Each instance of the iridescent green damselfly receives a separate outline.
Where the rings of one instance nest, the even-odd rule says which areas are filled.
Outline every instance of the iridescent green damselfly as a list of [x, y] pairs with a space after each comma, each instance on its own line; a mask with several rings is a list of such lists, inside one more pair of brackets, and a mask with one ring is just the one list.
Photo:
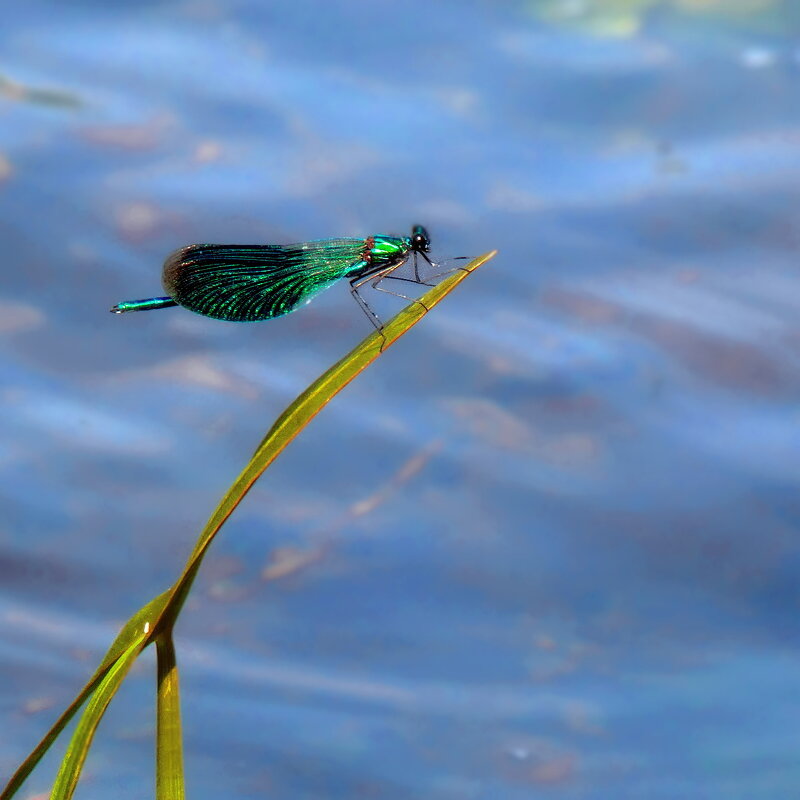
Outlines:
[[[381, 287], [381, 283], [387, 279], [429, 285], [420, 275], [417, 256], [434, 265], [429, 256], [430, 239], [424, 226], [415, 225], [409, 237], [375, 235], [364, 238], [334, 238], [284, 245], [263, 244], [257, 245], [193, 244], [175, 251], [166, 260], [163, 270], [163, 286], [169, 296], [122, 302], [109, 309], [116, 314], [169, 307], [178, 305], [205, 316], [228, 321], [260, 321], [285, 315], [308, 303], [314, 295], [341, 280], [347, 280], [353, 296], [377, 330], [382, 330], [382, 322], [358, 291], [369, 282], [372, 288], [410, 300], [414, 299]], [[393, 274], [413, 256], [413, 277], [401, 277]]]

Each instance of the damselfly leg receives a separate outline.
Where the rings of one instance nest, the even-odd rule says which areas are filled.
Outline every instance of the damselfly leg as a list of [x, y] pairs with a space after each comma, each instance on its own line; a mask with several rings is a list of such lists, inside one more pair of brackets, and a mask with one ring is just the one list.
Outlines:
[[[431, 280], [448, 275], [456, 271], [461, 271], [470, 272], [465, 267], [457, 265], [451, 266], [444, 270], [426, 276], [426, 280]], [[433, 267], [437, 268], [454, 261], [469, 260], [468, 256], [464, 256], [460, 257], [454, 257], [440, 261], [428, 261]]]
[[418, 299], [380, 287], [381, 282], [388, 279], [403, 281], [418, 285], [433, 286], [420, 279], [409, 278], [393, 275], [394, 272], [407, 262], [403, 261], [379, 272], [356, 278], [350, 281], [350, 291], [377, 331], [381, 334], [382, 340], [380, 351], [384, 349], [386, 342], [383, 332], [384, 324], [359, 291], [365, 284], [369, 283], [372, 289], [421, 305], [428, 312], [428, 307]]

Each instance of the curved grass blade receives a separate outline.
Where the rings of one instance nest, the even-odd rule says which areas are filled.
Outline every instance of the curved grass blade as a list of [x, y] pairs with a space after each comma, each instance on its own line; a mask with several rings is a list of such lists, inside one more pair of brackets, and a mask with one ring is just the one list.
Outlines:
[[[85, 744], [87, 749], [101, 716], [136, 657], [150, 643], [171, 631], [210, 543], [228, 518], [263, 472], [325, 405], [383, 352], [412, 327], [468, 275], [495, 255], [495, 250], [475, 259], [401, 311], [379, 332], [372, 333], [351, 352], [323, 374], [284, 411], [262, 441], [248, 463], [210, 517], [181, 575], [171, 589], [157, 596], [136, 613], [124, 626], [110, 647], [97, 670], [77, 696], [14, 774], [0, 796], [0, 800], [10, 800], [76, 712], [91, 694], [92, 700], [81, 721], [81, 741], [76, 741], [77, 729], [59, 774], [81, 767], [87, 753], [79, 749]], [[75, 760], [82, 753], [79, 763]]]
[[124, 652], [139, 639], [141, 634], [147, 634], [152, 630], [155, 621], [163, 611], [170, 596], [170, 591], [165, 591], [149, 602], [135, 614], [131, 618], [123, 627], [111, 645], [98, 668], [73, 701], [60, 716], [39, 743], [18, 768], [0, 795], [0, 800], [10, 800], [18, 790], [61, 732], [90, 695], [94, 692], [109, 670]]
[[172, 634], [172, 630], [166, 630], [156, 639], [157, 655], [157, 717], [156, 740], [156, 800], [184, 800], [185, 794], [178, 672]]
[[138, 656], [147, 643], [147, 636], [143, 631], [139, 638], [128, 647], [109, 668], [94, 692], [76, 727], [64, 758], [60, 766], [51, 795], [51, 800], [69, 800], [73, 795], [95, 733], [101, 719], [111, 700]]
[[204, 528], [181, 576], [173, 587], [171, 596], [156, 627], [156, 632], [173, 625], [191, 586], [202, 559], [216, 534], [258, 479], [284, 449], [325, 405], [381, 354], [412, 327], [471, 273], [495, 255], [495, 250], [474, 259], [450, 277], [442, 281], [401, 311], [379, 331], [373, 332], [348, 354], [319, 377], [283, 412], [259, 445], [249, 462], [223, 497]]

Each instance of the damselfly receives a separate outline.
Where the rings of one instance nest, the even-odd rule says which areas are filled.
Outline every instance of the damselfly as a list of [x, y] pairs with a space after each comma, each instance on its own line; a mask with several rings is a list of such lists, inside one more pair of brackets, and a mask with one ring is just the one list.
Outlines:
[[[200, 314], [227, 321], [260, 321], [284, 315], [309, 302], [313, 296], [340, 280], [347, 280], [353, 296], [378, 330], [382, 328], [381, 321], [360, 294], [359, 289], [369, 282], [376, 289], [408, 299], [413, 299], [381, 287], [381, 282], [390, 279], [426, 285], [419, 272], [417, 255], [432, 265], [429, 255], [430, 240], [424, 226], [416, 225], [408, 238], [375, 235], [364, 238], [336, 238], [285, 245], [242, 245], [196, 244], [181, 248], [168, 256], [163, 269], [163, 284], [168, 296], [121, 302], [109, 309], [117, 314], [179, 305]], [[392, 274], [413, 255], [413, 277], [404, 278]]]

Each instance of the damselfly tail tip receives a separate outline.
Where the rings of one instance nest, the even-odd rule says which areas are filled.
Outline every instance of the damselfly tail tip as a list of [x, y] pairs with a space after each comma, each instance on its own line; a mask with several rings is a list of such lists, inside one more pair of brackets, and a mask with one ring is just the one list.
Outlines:
[[125, 301], [119, 303], [111, 307], [111, 313], [119, 314], [136, 311], [157, 309], [176, 306], [177, 302], [170, 297], [158, 297], [139, 300]]

